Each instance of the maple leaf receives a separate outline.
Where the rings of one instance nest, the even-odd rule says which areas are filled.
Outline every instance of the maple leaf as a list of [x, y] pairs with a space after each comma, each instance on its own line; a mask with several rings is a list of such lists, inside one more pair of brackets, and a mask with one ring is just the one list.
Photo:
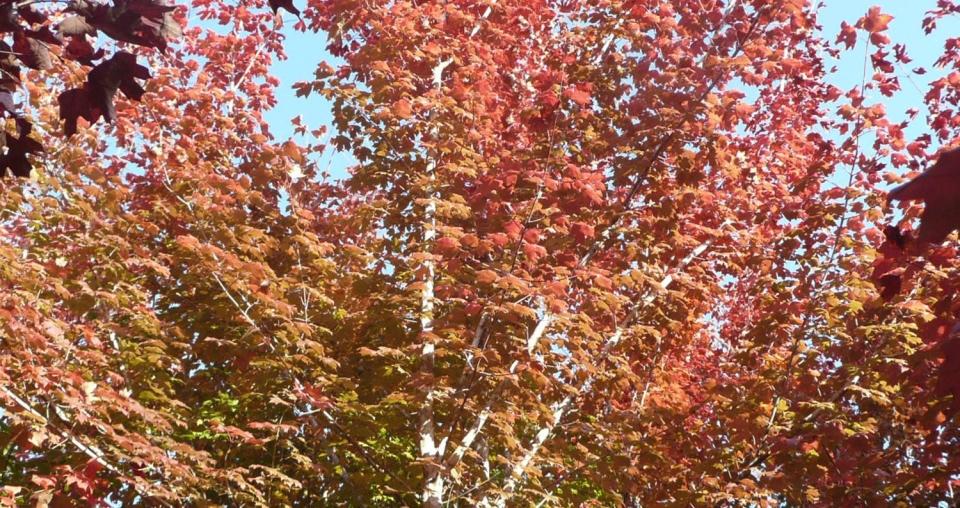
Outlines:
[[586, 243], [594, 238], [595, 234], [594, 227], [584, 223], [576, 222], [571, 225], [570, 230], [572, 235], [577, 243]]
[[394, 103], [391, 109], [394, 116], [399, 119], [406, 119], [411, 117], [413, 113], [411, 106], [409, 101], [405, 99], [400, 99]]
[[93, 65], [93, 61], [101, 58], [106, 54], [102, 48], [95, 50], [84, 35], [70, 36], [70, 41], [65, 47], [65, 56], [72, 59], [87, 65]]
[[43, 489], [51, 489], [56, 486], [56, 480], [50, 476], [32, 475], [31, 482]]
[[57, 25], [57, 30], [61, 37], [69, 37], [70, 41], [65, 48], [65, 56], [78, 61], [87, 65], [92, 65], [92, 61], [100, 58], [104, 56], [104, 50], [102, 49], [95, 51], [93, 47], [87, 40], [86, 35], [96, 35], [97, 31], [83, 16], [74, 15], [66, 18]]
[[888, 27], [890, 22], [894, 19], [892, 15], [884, 14], [879, 6], [874, 6], [869, 9], [867, 14], [858, 21], [856, 26], [865, 30], [872, 34], [886, 30]]
[[67, 26], [60, 26], [63, 32], [70, 35], [89, 33], [91, 28], [101, 31], [113, 39], [142, 46], [156, 48], [163, 51], [167, 48], [167, 40], [181, 35], [179, 26], [172, 16], [172, 12], [177, 7], [162, 4], [151, 0], [116, 0], [113, 5], [91, 4], [81, 1], [75, 10], [83, 16], [86, 26], [73, 19]]
[[918, 234], [918, 242], [940, 243], [954, 230], [960, 227], [960, 149], [954, 149], [941, 154], [936, 163], [930, 168], [912, 180], [890, 191], [888, 198], [893, 201], [906, 201], [923, 200], [925, 205]]
[[888, 301], [894, 298], [901, 291], [903, 282], [903, 275], [906, 269], [902, 267], [896, 267], [893, 260], [884, 259], [878, 262], [875, 266], [871, 277], [879, 288], [881, 297], [884, 301]]
[[[870, 34], [870, 41], [875, 45], [880, 46], [884, 46], [890, 43], [891, 39], [887, 35], [883, 33], [878, 32]], [[892, 70], [891, 70], [887, 72], [892, 72]]]
[[79, 35], [84, 35], [88, 34], [92, 35], [96, 34], [96, 29], [85, 20], [83, 16], [68, 16], [56, 26], [58, 30], [62, 35], [70, 36]]
[[7, 149], [6, 153], [0, 158], [0, 177], [4, 176], [8, 171], [18, 177], [26, 177], [30, 176], [31, 166], [26, 156], [30, 154], [43, 152], [43, 148], [41, 144], [29, 136], [33, 126], [25, 120], [18, 119], [18, 134], [15, 138], [7, 135], [5, 141]]
[[520, 234], [523, 229], [523, 225], [516, 221], [512, 220], [507, 222], [503, 226], [503, 230], [507, 235], [510, 239], [515, 239], [519, 238]]
[[449, 237], [442, 237], [436, 241], [436, 247], [439, 252], [446, 255], [452, 255], [457, 253], [459, 249], [459, 243], [456, 239]]
[[907, 55], [906, 51], [906, 47], [902, 44], [895, 44], [894, 49], [895, 57], [898, 62], [905, 64], [912, 62], [912, 59]]
[[304, 161], [303, 155], [300, 149], [295, 142], [291, 141], [287, 141], [281, 145], [281, 153], [293, 161], [301, 165]]
[[282, 8], [295, 15], [299, 17], [300, 13], [299, 9], [293, 4], [293, 0], [268, 0], [268, 4], [275, 14]]
[[92, 124], [102, 117], [111, 122], [117, 118], [113, 99], [118, 89], [128, 98], [139, 101], [145, 91], [135, 79], [147, 79], [151, 76], [147, 68], [136, 63], [136, 56], [126, 52], [118, 52], [111, 58], [99, 64], [91, 70], [83, 87], [72, 89], [62, 93], [58, 99], [61, 117], [65, 122], [65, 134], [70, 135], [76, 132], [78, 118], [83, 118]]
[[564, 91], [564, 96], [568, 98], [580, 106], [585, 106], [589, 104], [591, 100], [591, 96], [588, 90], [580, 87], [573, 87]]
[[498, 275], [493, 271], [488, 269], [484, 269], [477, 272], [475, 277], [478, 284], [485, 285], [494, 283], [498, 279]]
[[13, 49], [20, 61], [30, 68], [41, 70], [46, 70], [52, 67], [51, 57], [48, 49], [44, 42], [28, 36], [24, 31], [17, 31], [14, 36], [14, 42]]

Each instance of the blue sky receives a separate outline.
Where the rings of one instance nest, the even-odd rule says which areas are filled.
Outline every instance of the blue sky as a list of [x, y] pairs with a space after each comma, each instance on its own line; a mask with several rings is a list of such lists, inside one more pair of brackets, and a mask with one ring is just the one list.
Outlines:
[[[884, 12], [895, 16], [887, 33], [894, 43], [906, 44], [908, 55], [914, 60], [908, 65], [897, 68], [902, 90], [892, 98], [883, 97], [877, 90], [867, 90], [868, 103], [883, 102], [893, 120], [898, 121], [904, 118], [905, 111], [913, 106], [922, 112], [907, 130], [908, 138], [923, 134], [927, 126], [922, 115], [925, 110], [923, 100], [929, 82], [943, 76], [943, 69], [934, 68], [934, 63], [942, 52], [946, 38], [960, 36], [960, 16], [948, 17], [939, 22], [935, 31], [928, 36], [923, 32], [922, 21], [925, 13], [936, 7], [937, 0], [889, 0], [883, 1], [841, 0], [825, 0], [820, 19], [824, 34], [833, 40], [838, 32], [842, 20], [852, 24], [872, 6], [880, 6]], [[859, 37], [857, 47], [844, 53], [843, 57], [838, 63], [838, 72], [831, 81], [845, 91], [860, 85], [863, 74], [864, 37]], [[909, 71], [917, 67], [924, 67], [928, 72], [924, 75], [918, 75]]]
[[[271, 70], [281, 83], [277, 90], [277, 106], [266, 115], [272, 132], [279, 142], [294, 137], [291, 121], [296, 116], [301, 116], [303, 123], [313, 129], [322, 126], [327, 126], [330, 133], [334, 130], [332, 126], [330, 104], [315, 93], [306, 98], [297, 96], [291, 87], [294, 83], [312, 78], [317, 65], [325, 60], [336, 67], [333, 57], [326, 50], [326, 39], [320, 34], [296, 32], [292, 30], [295, 18], [285, 13], [284, 17], [285, 49], [288, 59], [274, 63]], [[318, 160], [324, 170], [328, 167], [331, 174], [338, 178], [346, 175], [346, 170], [354, 161], [352, 157], [346, 154], [327, 153]], [[297, 141], [307, 141], [302, 137], [297, 137]], [[295, 0], [296, 4], [303, 0]]]
[[[960, 16], [941, 20], [936, 31], [929, 36], [924, 35], [921, 25], [924, 13], [936, 7], [936, 0], [887, 0], [883, 1], [841, 0], [825, 0], [820, 12], [820, 21], [825, 36], [834, 39], [843, 20], [852, 24], [874, 5], [879, 5], [883, 11], [894, 16], [888, 33], [893, 41], [906, 44], [909, 54], [914, 60], [909, 66], [899, 69], [902, 89], [894, 98], [884, 98], [876, 91], [867, 91], [868, 103], [883, 101], [892, 120], [899, 121], [907, 109], [916, 107], [924, 111], [922, 97], [930, 81], [943, 75], [943, 70], [933, 68], [933, 63], [940, 54], [947, 37], [960, 35]], [[287, 35], [287, 54], [293, 58], [273, 64], [273, 73], [282, 81], [278, 91], [278, 105], [266, 115], [275, 136], [282, 141], [292, 136], [291, 119], [299, 114], [308, 126], [314, 128], [324, 125], [330, 126], [330, 110], [326, 102], [315, 96], [307, 99], [296, 97], [290, 87], [293, 83], [310, 78], [318, 62], [332, 59], [325, 49], [325, 42], [319, 35], [298, 33], [291, 30], [292, 19], [285, 24]], [[860, 36], [857, 47], [844, 53], [842, 58], [835, 62], [838, 69], [831, 81], [845, 91], [859, 85], [863, 75], [864, 40]], [[326, 154], [319, 162], [336, 177], [343, 177], [353, 160], [345, 154]], [[908, 130], [908, 138], [923, 134], [926, 125], [921, 113]], [[929, 71], [926, 75], [915, 75], [910, 70], [921, 65]]]

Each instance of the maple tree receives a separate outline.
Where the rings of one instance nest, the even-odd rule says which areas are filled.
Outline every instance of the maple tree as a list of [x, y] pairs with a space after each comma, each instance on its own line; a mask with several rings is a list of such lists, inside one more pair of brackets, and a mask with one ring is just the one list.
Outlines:
[[[842, 28], [837, 41], [821, 38], [815, 5], [804, 1], [654, 2], [632, 1], [268, 2], [264, 9], [217, 0], [194, 0], [189, 9], [208, 25], [182, 27], [182, 12], [146, 2], [80, 5], [69, 30], [83, 38], [91, 26], [124, 44], [88, 73], [76, 72], [90, 56], [52, 60], [43, 75], [30, 72], [17, 137], [7, 137], [6, 168], [23, 175], [41, 147], [47, 152], [30, 180], [3, 179], [0, 191], [0, 483], [5, 504], [118, 503], [122, 505], [540, 505], [934, 504], [952, 499], [957, 460], [960, 336], [954, 333], [957, 255], [948, 237], [957, 224], [954, 151], [920, 176], [933, 149], [932, 137], [910, 140], [881, 104], [900, 87], [896, 68], [910, 58], [885, 35], [892, 19], [878, 8]], [[323, 34], [335, 61], [322, 62], [296, 93], [321, 95], [333, 105], [332, 132], [294, 121], [306, 144], [273, 138], [263, 115], [276, 101], [270, 63], [285, 56], [276, 11], [296, 13], [295, 28]], [[931, 131], [942, 144], [955, 140], [956, 71], [932, 84], [927, 103]], [[863, 41], [872, 70], [850, 91], [833, 86], [827, 58], [854, 47]], [[343, 180], [331, 179], [317, 162], [330, 149], [350, 153], [357, 162]], [[925, 202], [893, 215], [882, 185], [903, 179], [882, 164], [907, 168], [917, 178], [891, 193], [893, 200]], [[944, 0], [927, 18], [928, 29], [960, 8]], [[953, 42], [939, 62], [956, 70], [960, 57]], [[161, 44], [160, 29], [183, 32], [179, 44]]]

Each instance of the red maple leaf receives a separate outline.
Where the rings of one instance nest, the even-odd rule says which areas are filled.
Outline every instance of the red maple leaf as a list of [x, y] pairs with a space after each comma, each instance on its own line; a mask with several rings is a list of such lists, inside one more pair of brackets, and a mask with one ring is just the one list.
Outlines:
[[858, 21], [857, 27], [866, 30], [872, 34], [886, 30], [893, 19], [893, 16], [883, 13], [878, 5], [870, 8], [867, 14]]
[[573, 87], [564, 91], [564, 95], [580, 106], [585, 106], [589, 105], [591, 98], [589, 90], [585, 87]]
[[839, 43], [843, 43], [847, 49], [852, 49], [856, 45], [857, 35], [856, 28], [845, 22], [842, 22], [840, 32], [837, 37], [836, 42]]

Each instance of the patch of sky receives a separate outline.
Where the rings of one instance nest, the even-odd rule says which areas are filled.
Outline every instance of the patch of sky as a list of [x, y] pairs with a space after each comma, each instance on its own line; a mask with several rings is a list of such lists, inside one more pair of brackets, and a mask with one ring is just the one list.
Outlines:
[[[271, 67], [271, 73], [279, 79], [280, 83], [276, 91], [277, 105], [265, 114], [272, 133], [278, 141], [293, 139], [299, 142], [315, 143], [321, 140], [312, 139], [309, 131], [305, 136], [294, 133], [293, 119], [299, 116], [312, 130], [322, 126], [326, 126], [331, 138], [335, 133], [331, 103], [315, 92], [306, 97], [297, 96], [293, 86], [296, 82], [314, 80], [314, 71], [321, 62], [326, 62], [335, 68], [343, 62], [329, 53], [325, 33], [300, 32], [293, 29], [293, 19], [288, 15], [281, 33], [285, 35], [284, 50], [288, 57], [283, 60], [276, 60]], [[328, 171], [333, 179], [340, 179], [346, 177], [348, 168], [358, 163], [350, 153], [336, 151], [329, 146], [322, 159], [312, 159], [319, 165], [319, 169]]]
[[[935, 8], [937, 0], [887, 1], [878, 2], [883, 11], [894, 17], [887, 33], [894, 43], [903, 43], [913, 61], [909, 65], [895, 64], [896, 72], [902, 89], [892, 97], [885, 97], [876, 90], [867, 90], [867, 104], [880, 103], [884, 105], [892, 122], [907, 121], [907, 111], [913, 108], [920, 109], [920, 114], [908, 124], [905, 132], [908, 139], [915, 138], [928, 132], [925, 111], [924, 96], [931, 82], [941, 78], [947, 73], [946, 69], [936, 67], [935, 62], [943, 52], [946, 40], [960, 32], [960, 17], [954, 16], [945, 18], [939, 21], [935, 30], [929, 36], [924, 33], [922, 23], [925, 13]], [[819, 17], [824, 37], [832, 40], [837, 37], [842, 20], [852, 24], [877, 2], [862, 0], [829, 0], [821, 8]], [[829, 80], [844, 91], [860, 86], [863, 77], [865, 45], [869, 42], [859, 33], [856, 47], [841, 54], [838, 60], [827, 55], [827, 65], [833, 65], [837, 68]], [[869, 150], [870, 146], [865, 138], [861, 140], [863, 150]], [[912, 71], [921, 67], [927, 70], [926, 74], [917, 74]], [[873, 68], [867, 65], [867, 80], [873, 74]]]

